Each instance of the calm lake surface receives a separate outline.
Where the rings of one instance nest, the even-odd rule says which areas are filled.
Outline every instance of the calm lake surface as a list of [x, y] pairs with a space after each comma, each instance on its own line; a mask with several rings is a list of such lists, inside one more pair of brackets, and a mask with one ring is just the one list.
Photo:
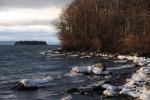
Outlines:
[[[132, 68], [129, 67], [121, 69], [117, 68], [125, 65], [127, 66], [131, 64], [130, 62], [118, 62], [116, 63], [112, 60], [103, 59], [99, 57], [97, 58], [83, 58], [85, 59], [77, 58], [73, 58], [64, 56], [54, 55], [53, 56], [40, 54], [41, 52], [56, 48], [58, 48], [58, 46], [0, 46], [0, 100], [59, 100], [64, 96], [66, 95], [66, 90], [70, 88], [75, 88], [82, 87], [96, 83], [97, 79], [96, 81], [95, 79], [100, 76], [80, 76], [72, 77], [67, 75], [67, 74], [71, 69], [73, 66], [78, 65], [89, 65], [102, 62], [103, 63], [114, 73], [119, 74], [127, 74], [131, 72], [132, 72]], [[29, 79], [44, 78], [47, 77], [51, 77], [54, 79], [51, 81], [43, 87], [35, 91], [14, 91], [10, 89], [21, 79]], [[90, 97], [78, 95], [74, 95], [72, 100], [100, 100], [100, 96], [94, 97]], [[118, 100], [116, 99], [108, 99], [111, 100]]]

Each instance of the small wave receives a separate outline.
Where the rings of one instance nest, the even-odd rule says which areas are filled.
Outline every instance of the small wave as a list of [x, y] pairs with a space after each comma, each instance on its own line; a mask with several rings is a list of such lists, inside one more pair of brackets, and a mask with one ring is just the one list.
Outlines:
[[68, 95], [64, 97], [59, 100], [71, 100], [72, 98], [72, 96], [70, 95]]
[[116, 60], [118, 61], [114, 61], [114, 63], [124, 63], [128, 61], [126, 60]]
[[115, 67], [107, 68], [107, 70], [118, 70], [127, 68], [131, 68], [135, 66], [133, 65], [121, 65], [123, 66]]
[[67, 73], [63, 75], [69, 77], [81, 76], [84, 74], [79, 73], [75, 75], [70, 73]]

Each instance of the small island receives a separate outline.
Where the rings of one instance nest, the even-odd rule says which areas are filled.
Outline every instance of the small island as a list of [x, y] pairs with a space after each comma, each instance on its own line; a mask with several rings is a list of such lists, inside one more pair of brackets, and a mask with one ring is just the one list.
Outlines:
[[46, 45], [48, 44], [44, 41], [17, 41], [16, 40], [15, 45]]

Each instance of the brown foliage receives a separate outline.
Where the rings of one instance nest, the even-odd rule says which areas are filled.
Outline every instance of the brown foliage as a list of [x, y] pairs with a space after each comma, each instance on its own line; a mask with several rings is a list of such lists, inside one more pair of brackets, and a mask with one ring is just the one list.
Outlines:
[[60, 17], [60, 22], [58, 26], [61, 32], [60, 37], [62, 49], [64, 50], [93, 51], [113, 52], [130, 53], [150, 53], [150, 20], [150, 1], [148, 0], [75, 0], [69, 5], [68, 5]]

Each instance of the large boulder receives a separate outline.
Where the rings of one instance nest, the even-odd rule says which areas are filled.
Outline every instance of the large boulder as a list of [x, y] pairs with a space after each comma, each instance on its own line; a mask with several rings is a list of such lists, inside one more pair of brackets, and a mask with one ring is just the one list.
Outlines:
[[77, 66], [73, 67], [70, 73], [74, 75], [78, 74], [76, 73], [89, 74], [94, 74], [98, 75], [99, 74], [103, 74], [104, 71], [106, 71], [106, 66], [104, 64], [98, 63], [90, 66]]

